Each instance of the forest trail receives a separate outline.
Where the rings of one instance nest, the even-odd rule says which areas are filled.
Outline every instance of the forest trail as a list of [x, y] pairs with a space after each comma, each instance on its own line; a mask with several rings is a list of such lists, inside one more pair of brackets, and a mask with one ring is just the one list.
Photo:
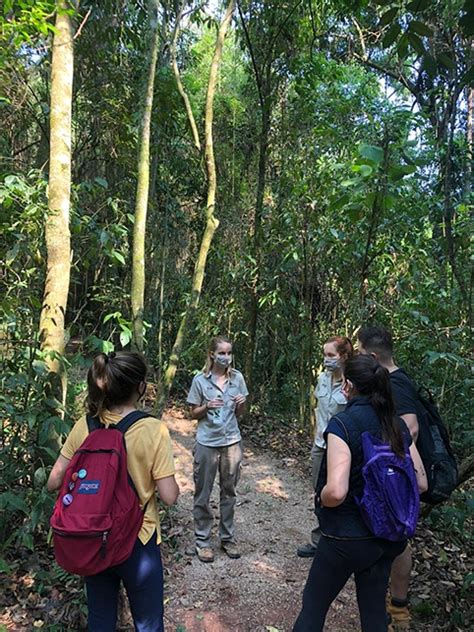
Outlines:
[[[312, 561], [296, 557], [296, 547], [308, 540], [313, 523], [312, 502], [310, 479], [304, 480], [292, 466], [292, 459], [282, 459], [256, 448], [247, 439], [244, 446], [245, 452], [235, 517], [236, 538], [243, 556], [237, 560], [231, 560], [220, 550], [217, 532], [218, 516], [215, 521], [213, 542], [216, 556], [214, 563], [205, 564], [189, 553], [194, 550], [192, 515], [192, 454], [195, 432], [194, 422], [187, 420], [181, 412], [172, 410], [164, 417], [172, 436], [177, 467], [177, 478], [181, 491], [170, 532], [176, 532], [179, 536], [178, 552], [167, 562], [165, 598], [165, 624], [168, 632], [290, 632], [300, 608], [302, 591]], [[353, 587], [350, 582], [334, 603], [327, 617], [327, 629], [339, 632], [358, 630], [358, 614]], [[216, 480], [212, 498], [212, 506], [218, 515], [218, 485]]]

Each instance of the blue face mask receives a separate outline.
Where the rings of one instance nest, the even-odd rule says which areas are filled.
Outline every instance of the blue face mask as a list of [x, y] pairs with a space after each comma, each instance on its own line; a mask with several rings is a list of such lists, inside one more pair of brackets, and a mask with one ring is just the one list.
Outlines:
[[340, 362], [338, 359], [332, 358], [325, 358], [323, 362], [323, 365], [325, 369], [331, 372], [333, 372], [340, 368]]
[[232, 362], [232, 355], [215, 354], [214, 359], [215, 363], [221, 367], [225, 368], [229, 367]]

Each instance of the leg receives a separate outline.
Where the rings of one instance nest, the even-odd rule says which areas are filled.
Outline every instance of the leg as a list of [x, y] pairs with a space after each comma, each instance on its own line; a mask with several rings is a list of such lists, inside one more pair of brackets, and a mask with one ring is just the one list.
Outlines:
[[[365, 568], [355, 572], [355, 580], [362, 632], [385, 632], [387, 628], [387, 617], [385, 599], [391, 566], [394, 559], [402, 550], [406, 546], [406, 542], [390, 542], [378, 540], [373, 540], [366, 546], [365, 559], [362, 563]], [[374, 560], [368, 567], [367, 560]]]
[[387, 606], [387, 610], [396, 629], [407, 629], [410, 625], [411, 616], [408, 606], [408, 594], [409, 584], [412, 566], [412, 552], [409, 544], [403, 553], [394, 560], [392, 567], [390, 579], [390, 594]]
[[347, 541], [339, 541], [328, 538], [322, 537], [317, 548], [303, 594], [303, 605], [292, 632], [319, 632], [323, 630], [326, 614], [331, 604], [346, 583], [353, 571], [352, 563], [347, 551]]
[[[325, 449], [314, 444], [311, 450], [312, 470], [312, 482], [314, 490], [316, 491], [317, 484], [320, 470], [323, 458], [325, 453]], [[316, 516], [315, 517], [316, 524], [312, 531], [311, 536], [311, 542], [314, 547], [317, 546], [318, 542], [320, 538], [320, 529], [318, 520]]]
[[236, 501], [236, 489], [240, 476], [243, 455], [242, 442], [239, 442], [232, 445], [220, 449], [219, 475], [220, 491], [220, 520], [219, 531], [221, 542], [232, 541], [234, 536], [234, 513]]
[[407, 599], [409, 586], [410, 577], [412, 566], [412, 553], [410, 545], [408, 545], [401, 555], [398, 556], [393, 562], [390, 580], [391, 596], [397, 600], [404, 601]]
[[196, 542], [197, 547], [209, 547], [211, 533], [214, 517], [209, 502], [217, 470], [219, 453], [217, 448], [209, 447], [196, 443], [194, 455], [194, 467], [193, 472], [195, 488], [193, 513]]
[[138, 540], [130, 558], [116, 568], [123, 580], [130, 603], [130, 607], [135, 626], [136, 632], [163, 632], [163, 571], [161, 559], [160, 546], [156, 544], [156, 535], [155, 533], [145, 546]]
[[118, 599], [120, 583], [120, 578], [111, 568], [105, 571], [96, 575], [85, 577], [88, 611], [88, 628], [89, 632], [115, 632], [117, 624], [117, 619]]

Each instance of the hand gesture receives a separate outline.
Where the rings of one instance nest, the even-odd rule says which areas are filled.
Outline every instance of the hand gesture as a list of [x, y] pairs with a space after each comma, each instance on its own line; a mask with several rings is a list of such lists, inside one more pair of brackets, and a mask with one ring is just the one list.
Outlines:
[[217, 398], [211, 400], [207, 402], [206, 406], [208, 410], [216, 409], [221, 407], [225, 404], [224, 403], [222, 399]]
[[239, 394], [233, 397], [234, 403], [235, 401], [236, 406], [242, 405], [246, 400], [246, 398], [243, 394], [239, 393]]

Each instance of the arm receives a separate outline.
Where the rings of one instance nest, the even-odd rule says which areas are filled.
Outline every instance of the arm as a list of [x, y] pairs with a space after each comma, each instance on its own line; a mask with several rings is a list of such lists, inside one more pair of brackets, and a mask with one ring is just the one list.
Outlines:
[[340, 505], [346, 498], [349, 488], [349, 479], [351, 463], [351, 453], [348, 445], [341, 438], [331, 433], [327, 436], [327, 481], [321, 493], [321, 502], [324, 507], [335, 507]]
[[175, 479], [174, 475], [162, 478], [155, 481], [155, 485], [159, 496], [163, 503], [170, 506], [175, 503], [179, 495], [179, 487]]
[[413, 461], [416, 477], [420, 494], [428, 490], [428, 483], [424, 466], [418, 451], [414, 442], [410, 446], [410, 454]]
[[47, 483], [47, 489], [51, 492], [59, 490], [61, 486], [68, 466], [69, 466], [70, 460], [60, 454], [51, 471]]
[[191, 419], [195, 419], [198, 420], [205, 417], [207, 415], [208, 409], [207, 403], [203, 405], [192, 405], [190, 411], [190, 415]]
[[236, 395], [234, 399], [236, 406], [235, 411], [235, 415], [238, 417], [242, 416], [246, 411], [246, 396], [240, 393], [241, 394]]
[[418, 437], [419, 429], [418, 421], [417, 419], [417, 415], [413, 413], [408, 413], [400, 415], [405, 422], [409, 430], [412, 437], [413, 443], [416, 443]]

